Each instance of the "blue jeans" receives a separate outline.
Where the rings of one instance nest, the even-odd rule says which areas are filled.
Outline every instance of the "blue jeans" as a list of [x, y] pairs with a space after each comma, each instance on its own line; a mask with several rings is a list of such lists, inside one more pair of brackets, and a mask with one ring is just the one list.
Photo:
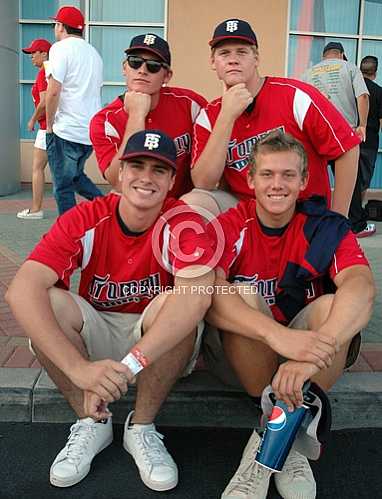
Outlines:
[[102, 193], [87, 176], [84, 172], [85, 163], [91, 154], [93, 146], [68, 141], [59, 137], [53, 133], [47, 133], [46, 138], [47, 152], [49, 164], [53, 179], [53, 193], [58, 207], [59, 215], [76, 205], [75, 194], [76, 192], [87, 199], [91, 200], [98, 196], [102, 196]]

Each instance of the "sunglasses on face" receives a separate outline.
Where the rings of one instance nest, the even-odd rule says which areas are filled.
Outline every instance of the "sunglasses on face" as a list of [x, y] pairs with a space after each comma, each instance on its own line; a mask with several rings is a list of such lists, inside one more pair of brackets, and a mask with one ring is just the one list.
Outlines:
[[145, 63], [147, 68], [148, 72], [155, 73], [159, 72], [161, 68], [168, 69], [168, 65], [162, 62], [154, 60], [146, 59], [142, 57], [133, 55], [128, 55], [126, 60], [130, 68], [137, 70]]

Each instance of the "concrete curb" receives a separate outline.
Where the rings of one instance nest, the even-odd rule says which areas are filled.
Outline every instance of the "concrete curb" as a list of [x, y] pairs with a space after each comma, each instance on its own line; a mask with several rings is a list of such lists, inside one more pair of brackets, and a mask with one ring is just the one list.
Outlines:
[[[166, 426], [223, 427], [250, 428], [258, 425], [258, 412], [249, 399], [241, 390], [225, 386], [206, 371], [197, 371], [177, 384], [164, 405], [157, 419], [158, 424]], [[44, 370], [25, 368], [0, 368], [0, 421], [29, 422], [71, 423], [77, 418]], [[356, 373], [345, 373], [329, 393], [333, 414], [333, 429], [344, 429], [372, 427], [382, 427], [382, 419], [379, 415], [382, 411], [382, 373]], [[132, 409], [135, 396], [135, 389], [131, 388], [126, 396], [110, 406], [114, 423], [123, 423], [128, 412]]]

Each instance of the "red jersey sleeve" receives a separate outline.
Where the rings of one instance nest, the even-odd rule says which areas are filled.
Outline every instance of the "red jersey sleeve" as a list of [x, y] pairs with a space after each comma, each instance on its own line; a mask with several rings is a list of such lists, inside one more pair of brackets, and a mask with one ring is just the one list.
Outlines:
[[220, 110], [219, 106], [220, 102], [214, 102], [203, 108], [198, 115], [194, 125], [193, 132], [192, 157], [191, 162], [191, 168], [193, 168], [203, 151], [208, 141], [214, 126], [215, 122]]
[[356, 265], [363, 265], [370, 266], [353, 232], [350, 231], [343, 239], [339, 245], [335, 253], [329, 270], [330, 278], [333, 280], [338, 273], [347, 268]]
[[[360, 143], [360, 140], [343, 116], [335, 107], [319, 90], [308, 84], [299, 82], [299, 87], [296, 91], [294, 111], [296, 120], [313, 145], [318, 154], [325, 157], [329, 160], [337, 158]], [[298, 109], [302, 109], [308, 107], [303, 123], [300, 122]]]
[[184, 92], [189, 96], [192, 101], [191, 107], [192, 121], [193, 122], [195, 122], [202, 108], [205, 108], [208, 104], [207, 100], [200, 94], [192, 90], [188, 89], [183, 89]]
[[98, 165], [101, 172], [103, 174], [110, 164], [118, 150], [121, 144], [121, 140], [117, 131], [113, 134], [112, 126], [106, 119], [104, 112], [101, 111], [94, 116], [91, 120], [89, 129], [90, 139], [96, 155]]
[[36, 78], [36, 86], [38, 90], [38, 92], [43, 92], [47, 90], [47, 82], [45, 74], [45, 70], [43, 67], [39, 72]]
[[47, 234], [46, 233], [28, 257], [27, 259], [39, 262], [51, 268], [58, 276], [58, 284], [68, 289], [69, 287], [71, 274], [81, 265], [83, 250], [81, 240], [82, 235], [79, 230], [82, 224], [81, 216], [75, 210], [70, 210], [58, 218]]

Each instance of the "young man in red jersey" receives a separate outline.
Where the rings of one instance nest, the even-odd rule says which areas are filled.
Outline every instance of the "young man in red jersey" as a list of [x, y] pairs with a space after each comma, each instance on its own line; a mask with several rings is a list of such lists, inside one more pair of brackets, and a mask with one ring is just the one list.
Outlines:
[[37, 122], [39, 126], [34, 144], [32, 168], [32, 207], [24, 209], [17, 213], [17, 217], [21, 219], [39, 219], [43, 218], [43, 212], [42, 207], [44, 191], [44, 171], [48, 161], [46, 150], [46, 130], [45, 101], [47, 85], [44, 66], [44, 62], [48, 60], [51, 43], [44, 39], [36, 39], [31, 42], [30, 46], [22, 49], [23, 53], [31, 55], [31, 63], [39, 69], [34, 83], [31, 90], [32, 97], [35, 109], [27, 125], [29, 131], [32, 132], [35, 128]]
[[[290, 411], [302, 404], [302, 385], [309, 378], [327, 391], [341, 375], [344, 369], [354, 362], [360, 347], [360, 331], [367, 323], [371, 315], [375, 290], [372, 275], [366, 259], [345, 217], [326, 208], [324, 198], [315, 196], [307, 200], [297, 200], [308, 183], [307, 156], [301, 144], [288, 134], [276, 131], [255, 144], [248, 165], [248, 185], [254, 192], [256, 199], [242, 201], [235, 207], [217, 217], [225, 235], [225, 249], [218, 265], [216, 284], [221, 287], [234, 286], [235, 294], [216, 293], [206, 320], [213, 326], [208, 331], [205, 342], [207, 363], [218, 376], [228, 383], [240, 383], [251, 397], [259, 397], [266, 386], [271, 383], [276, 397], [285, 401]], [[270, 475], [254, 462], [260, 439], [255, 430], [244, 452], [240, 466], [224, 492], [222, 498], [266, 498]], [[316, 485], [307, 459], [292, 449], [281, 473], [275, 475], [276, 486], [283, 499], [295, 498], [312, 499], [316, 497]], [[309, 348], [311, 341], [316, 347]], [[305, 355], [308, 347], [311, 354]]]
[[[261, 77], [258, 70], [259, 56], [257, 37], [246, 20], [230, 19], [217, 26], [210, 42], [212, 67], [225, 87], [223, 96], [211, 102], [201, 112], [196, 121], [191, 174], [194, 186], [205, 191], [196, 190], [187, 200], [191, 204], [200, 204], [218, 213], [234, 205], [237, 199], [253, 198], [253, 191], [247, 183], [248, 158], [253, 145], [272, 130], [279, 129], [294, 136], [304, 145], [308, 158], [310, 173], [308, 184], [301, 196], [308, 197], [314, 194], [323, 195], [334, 211], [347, 215], [357, 173], [358, 147], [360, 140], [341, 115], [327, 99], [311, 85], [290, 78]], [[336, 176], [332, 202], [327, 170], [328, 160], [335, 160]], [[222, 180], [231, 195], [214, 190]]]
[[158, 35], [148, 33], [134, 37], [126, 51], [126, 60], [123, 65], [127, 88], [125, 94], [118, 97], [95, 115], [90, 123], [90, 136], [97, 158], [99, 167], [103, 175], [115, 189], [119, 190], [118, 172], [119, 168], [119, 159], [131, 134], [146, 128], [157, 128], [168, 134], [175, 142], [177, 150], [177, 171], [174, 185], [170, 192], [171, 196], [178, 198], [192, 188], [190, 176], [191, 148], [194, 122], [201, 108], [207, 104], [206, 100], [197, 93], [187, 89], [166, 86], [172, 78], [170, 47], [167, 42]]
[[[144, 483], [153, 490], [167, 490], [177, 486], [179, 471], [152, 422], [176, 380], [192, 371], [199, 351], [203, 317], [210, 304], [210, 295], [195, 292], [199, 287], [213, 284], [214, 274], [209, 263], [213, 257], [213, 249], [201, 218], [182, 202], [168, 197], [168, 191], [173, 187], [177, 165], [175, 145], [171, 138], [157, 130], [146, 130], [131, 136], [121, 157], [120, 173], [121, 194], [111, 194], [77, 206], [60, 217], [31, 253], [14, 278], [6, 297], [16, 318], [28, 335], [39, 360], [78, 416], [66, 445], [60, 452], [51, 466], [50, 479], [53, 485], [63, 487], [74, 485], [88, 475], [93, 457], [113, 441], [112, 424], [105, 404], [119, 399], [127, 390], [127, 383], [143, 369], [137, 377], [137, 396], [135, 408], [126, 419], [123, 443], [125, 449], [133, 456]], [[70, 276], [78, 268], [82, 269], [78, 295], [68, 291]], [[120, 362], [127, 352], [127, 367]]]

